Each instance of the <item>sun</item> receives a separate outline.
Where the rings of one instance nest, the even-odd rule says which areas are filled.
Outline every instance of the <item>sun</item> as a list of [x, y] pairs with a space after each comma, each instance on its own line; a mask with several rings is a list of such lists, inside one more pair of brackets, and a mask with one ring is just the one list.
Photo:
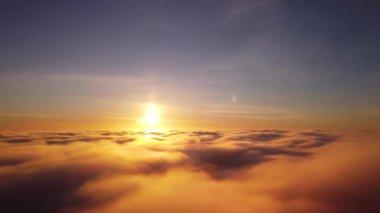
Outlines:
[[147, 105], [146, 110], [144, 117], [141, 118], [140, 123], [150, 125], [155, 125], [159, 123], [160, 121], [160, 119], [158, 115], [158, 108], [156, 104], [152, 103], [151, 103]]

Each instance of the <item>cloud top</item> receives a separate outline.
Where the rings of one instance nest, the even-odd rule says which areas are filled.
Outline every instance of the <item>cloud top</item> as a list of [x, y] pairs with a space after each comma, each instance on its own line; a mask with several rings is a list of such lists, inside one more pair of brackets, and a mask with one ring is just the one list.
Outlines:
[[219, 131], [120, 132], [104, 131], [58, 132], [1, 133], [0, 138], [0, 206], [6, 212], [207, 212], [211, 211], [224, 212], [252, 212], [253, 210], [263, 212], [374, 212], [380, 209], [378, 203], [380, 185], [376, 178], [380, 175], [379, 163], [380, 146], [373, 141], [350, 136], [319, 131], [294, 132], [290, 131], [268, 130]]

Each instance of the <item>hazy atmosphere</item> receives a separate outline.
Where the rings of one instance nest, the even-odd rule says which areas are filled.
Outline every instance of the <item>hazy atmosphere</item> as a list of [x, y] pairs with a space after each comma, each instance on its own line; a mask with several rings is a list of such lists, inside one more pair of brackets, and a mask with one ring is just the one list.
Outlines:
[[154, 102], [160, 105], [168, 128], [270, 128], [274, 127], [299, 128], [373, 128], [380, 119], [379, 104], [379, 64], [377, 60], [380, 50], [379, 4], [375, 1], [314, 1], [310, 2], [273, 0], [232, 1], [210, 0], [193, 1], [175, 0], [144, 1], [98, 0], [33, 1], [12, 0], [1, 2], [0, 67], [1, 129], [44, 129], [69, 130], [73, 128], [87, 130], [136, 128], [135, 121], [142, 112], [141, 108], [145, 103]]
[[152, 212], [291, 213], [380, 213], [380, 181], [380, 134], [380, 2], [373, 0], [318, 0], [312, 1], [286, 0], [0, 0], [0, 212], [37, 212], [148, 213]]

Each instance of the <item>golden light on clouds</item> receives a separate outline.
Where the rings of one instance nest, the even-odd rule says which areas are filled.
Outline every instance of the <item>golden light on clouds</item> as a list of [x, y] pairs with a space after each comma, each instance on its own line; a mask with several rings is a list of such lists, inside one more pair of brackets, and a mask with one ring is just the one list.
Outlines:
[[81, 131], [59, 132], [48, 131], [16, 132], [2, 132], [0, 136], [0, 203], [2, 212], [116, 213], [121, 212], [162, 213], [171, 212], [192, 213], [196, 212], [245, 213], [257, 212], [274, 213], [334, 213], [379, 212], [380, 185], [378, 178], [380, 174], [378, 132], [356, 133], [352, 132], [302, 131], [294, 131], [267, 129], [255, 130], [197, 131], [176, 130], [161, 132], [129, 131]]

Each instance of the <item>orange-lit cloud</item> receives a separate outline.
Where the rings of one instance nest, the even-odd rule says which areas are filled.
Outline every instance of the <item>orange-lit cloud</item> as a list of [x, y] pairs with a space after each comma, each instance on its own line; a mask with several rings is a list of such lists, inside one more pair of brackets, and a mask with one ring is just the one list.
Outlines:
[[380, 186], [378, 179], [380, 172], [379, 160], [380, 148], [376, 138], [363, 138], [359, 135], [338, 134], [319, 131], [296, 132], [279, 130], [246, 130], [242, 131], [201, 131], [185, 132], [179, 131], [157, 132], [113, 132], [109, 131], [2, 133], [0, 137], [0, 207], [6, 212], [223, 212], [237, 212], [241, 213], [256, 212], [280, 212], [375, 212], [379, 210]]

